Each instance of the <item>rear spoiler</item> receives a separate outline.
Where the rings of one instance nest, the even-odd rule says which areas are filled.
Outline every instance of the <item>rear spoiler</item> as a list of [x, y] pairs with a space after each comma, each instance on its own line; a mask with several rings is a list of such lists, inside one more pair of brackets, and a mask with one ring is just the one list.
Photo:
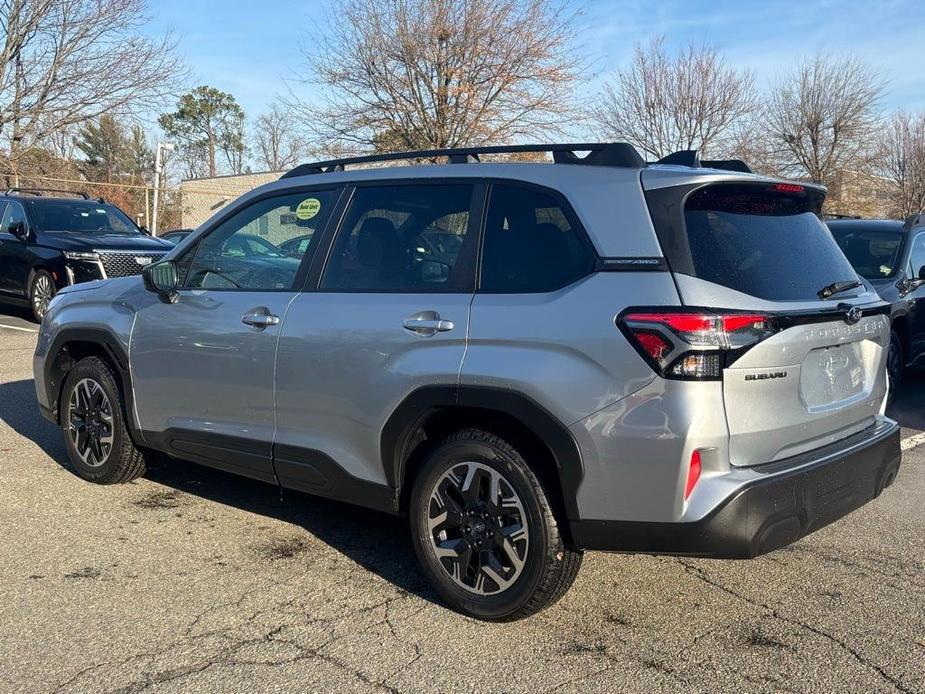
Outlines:
[[658, 160], [654, 164], [661, 165], [673, 165], [684, 166], [694, 168], [708, 168], [733, 171], [744, 173], [754, 173], [751, 169], [744, 161], [737, 159], [711, 160], [700, 160], [697, 150], [680, 150]]

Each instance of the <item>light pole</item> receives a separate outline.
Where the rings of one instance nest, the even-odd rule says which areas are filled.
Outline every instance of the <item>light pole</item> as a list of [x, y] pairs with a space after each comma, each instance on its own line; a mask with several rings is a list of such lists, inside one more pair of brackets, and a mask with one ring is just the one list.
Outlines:
[[157, 236], [158, 209], [159, 191], [163, 169], [162, 151], [171, 152], [175, 149], [175, 145], [171, 143], [165, 143], [159, 142], [156, 147], [155, 166], [155, 177], [153, 195], [153, 205], [151, 229], [152, 236]]

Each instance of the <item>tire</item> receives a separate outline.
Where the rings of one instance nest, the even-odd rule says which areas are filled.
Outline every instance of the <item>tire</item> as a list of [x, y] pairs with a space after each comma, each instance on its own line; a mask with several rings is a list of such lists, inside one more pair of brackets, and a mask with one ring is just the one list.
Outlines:
[[34, 275], [30, 284], [28, 296], [33, 317], [37, 323], [41, 323], [47, 310], [48, 304], [54, 296], [56, 292], [56, 288], [54, 279], [51, 274], [44, 270], [39, 270]]
[[887, 405], [891, 404], [901, 387], [904, 373], [904, 353], [902, 340], [897, 332], [891, 330], [891, 335], [887, 363], [887, 369], [889, 377], [889, 388], [887, 396]]
[[442, 599], [453, 609], [481, 620], [510, 621], [528, 617], [554, 604], [571, 587], [582, 562], [583, 553], [567, 548], [543, 487], [520, 453], [502, 438], [485, 431], [470, 429], [453, 434], [431, 453], [423, 465], [411, 490], [410, 511], [413, 542], [420, 564]]
[[79, 361], [68, 374], [63, 387], [60, 405], [60, 421], [70, 463], [77, 475], [88, 481], [99, 484], [112, 484], [128, 482], [144, 474], [146, 468], [144, 454], [134, 446], [126, 426], [125, 411], [120, 391], [114, 375], [107, 363], [96, 357], [88, 357]]

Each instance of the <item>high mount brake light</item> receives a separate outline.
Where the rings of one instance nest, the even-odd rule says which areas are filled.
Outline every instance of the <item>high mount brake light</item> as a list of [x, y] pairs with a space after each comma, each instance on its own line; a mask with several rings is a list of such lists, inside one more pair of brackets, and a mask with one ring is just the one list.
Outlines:
[[805, 186], [794, 184], [780, 183], [775, 185], [774, 185], [773, 189], [779, 192], [794, 193], [800, 193], [805, 192]]
[[618, 323], [640, 353], [662, 377], [686, 380], [719, 380], [730, 353], [740, 353], [777, 332], [771, 316], [755, 313], [723, 313], [664, 311], [632, 311], [619, 318]]

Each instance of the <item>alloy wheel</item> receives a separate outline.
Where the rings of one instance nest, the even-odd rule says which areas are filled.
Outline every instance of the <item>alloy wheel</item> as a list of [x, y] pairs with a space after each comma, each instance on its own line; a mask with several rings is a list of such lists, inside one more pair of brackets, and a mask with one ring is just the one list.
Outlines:
[[509, 588], [522, 573], [529, 549], [530, 537], [523, 503], [511, 484], [496, 470], [482, 463], [464, 462], [453, 466], [439, 478], [430, 495], [427, 524], [431, 548], [441, 566], [457, 585], [477, 595], [498, 594]]
[[32, 300], [33, 309], [36, 317], [40, 318], [44, 317], [46, 311], [49, 303], [53, 297], [55, 292], [50, 277], [46, 274], [42, 273], [37, 275], [33, 285]]
[[103, 464], [111, 453], [114, 439], [113, 410], [109, 399], [101, 385], [91, 378], [85, 378], [77, 383], [71, 393], [68, 406], [68, 430], [71, 441], [78, 455], [84, 463], [92, 467], [97, 467]]

